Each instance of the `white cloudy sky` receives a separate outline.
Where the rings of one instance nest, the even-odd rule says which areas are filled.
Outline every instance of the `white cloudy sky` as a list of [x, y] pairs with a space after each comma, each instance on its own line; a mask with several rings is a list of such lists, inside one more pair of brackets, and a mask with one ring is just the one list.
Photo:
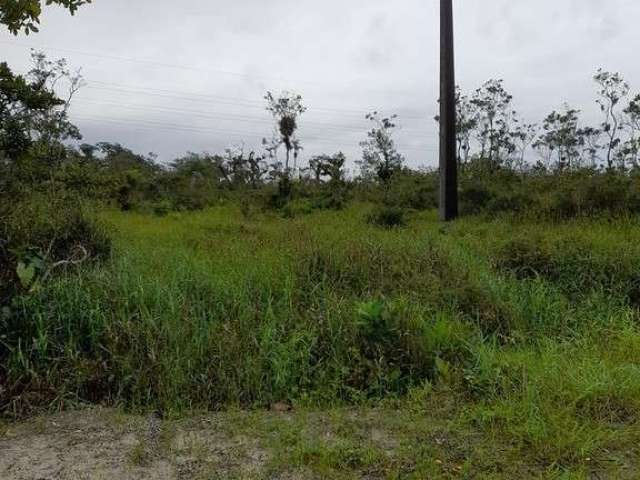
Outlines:
[[[14, 37], [4, 30], [0, 31], [1, 57], [19, 72], [28, 69], [30, 46], [44, 50], [52, 57], [66, 57], [72, 66], [81, 67], [88, 84], [76, 98], [71, 117], [81, 128], [87, 142], [118, 141], [140, 152], [156, 152], [164, 162], [188, 151], [217, 151], [243, 142], [248, 148], [259, 147], [261, 138], [270, 135], [272, 122], [262, 100], [265, 91], [293, 90], [302, 94], [309, 109], [302, 119], [300, 135], [307, 155], [342, 150], [354, 161], [367, 127], [364, 114], [371, 110], [399, 114], [401, 127], [397, 142], [412, 166], [427, 166], [436, 164], [437, 130], [433, 117], [436, 110], [438, 70], [438, 0], [250, 0], [181, 2], [174, 0], [96, 0], [73, 17], [54, 6], [46, 9], [40, 34]], [[586, 122], [597, 122], [592, 76], [597, 67], [619, 71], [640, 91], [640, 65], [638, 61], [640, 2], [633, 0], [455, 0], [458, 83], [466, 90], [473, 90], [489, 77], [502, 78], [515, 97], [516, 108], [530, 121], [539, 121], [545, 114], [567, 102], [583, 109]]]

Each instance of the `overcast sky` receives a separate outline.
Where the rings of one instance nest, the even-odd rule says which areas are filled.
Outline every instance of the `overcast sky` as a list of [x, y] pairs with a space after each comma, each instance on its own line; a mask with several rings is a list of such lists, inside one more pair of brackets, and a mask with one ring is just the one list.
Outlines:
[[[29, 47], [41, 48], [52, 57], [65, 57], [74, 68], [81, 67], [87, 83], [73, 105], [72, 118], [88, 142], [117, 141], [141, 153], [154, 152], [165, 162], [188, 151], [218, 151], [244, 142], [247, 148], [260, 148], [260, 140], [272, 133], [272, 122], [262, 99], [266, 91], [292, 90], [302, 94], [309, 109], [300, 122], [304, 156], [343, 150], [353, 162], [359, 155], [359, 145], [368, 127], [363, 115], [369, 110], [399, 114], [398, 144], [411, 166], [433, 166], [437, 159], [436, 99], [438, 95], [439, 2], [435, 0], [252, 0], [179, 2], [175, 0], [96, 0], [72, 17], [57, 7], [46, 8], [39, 34], [12, 36], [5, 30], [0, 31], [1, 57], [20, 73], [29, 67]], [[598, 67], [623, 73], [636, 93], [640, 91], [640, 65], [638, 61], [640, 1], [631, 0], [455, 0], [458, 82], [465, 91], [473, 90], [488, 78], [502, 78], [515, 97], [515, 108], [529, 121], [540, 121], [545, 114], [567, 102], [583, 110], [585, 123], [597, 122], [592, 75]]]

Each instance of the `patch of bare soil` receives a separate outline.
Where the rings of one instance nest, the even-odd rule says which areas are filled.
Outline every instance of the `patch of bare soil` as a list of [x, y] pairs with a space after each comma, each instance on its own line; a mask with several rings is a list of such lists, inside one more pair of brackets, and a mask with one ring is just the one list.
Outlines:
[[215, 422], [203, 421], [197, 430], [179, 431], [152, 418], [129, 417], [110, 410], [92, 409], [86, 411], [66, 413], [32, 420], [27, 423], [7, 427], [0, 437], [0, 480], [77, 480], [112, 479], [135, 480], [140, 479], [253, 478], [261, 469], [268, 458], [252, 440], [215, 431]]
[[265, 411], [232, 411], [195, 416], [173, 421], [150, 415], [146, 417], [126, 415], [114, 410], [96, 408], [37, 418], [24, 422], [0, 426], [0, 480], [89, 480], [100, 479], [129, 480], [146, 479], [171, 480], [262, 479], [266, 480], [355, 479], [380, 480], [387, 478], [438, 479], [451, 480], [473, 478], [510, 479], [549, 478], [637, 479], [638, 442], [629, 442], [616, 450], [603, 449], [583, 460], [564, 467], [549, 466], [535, 457], [527, 457], [527, 450], [499, 437], [447, 420], [447, 407], [413, 412], [409, 410], [343, 409], [315, 412], [282, 407]]

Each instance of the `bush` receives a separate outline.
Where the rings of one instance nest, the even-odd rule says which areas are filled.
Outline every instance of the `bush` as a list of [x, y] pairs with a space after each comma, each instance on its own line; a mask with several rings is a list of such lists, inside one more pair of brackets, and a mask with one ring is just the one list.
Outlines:
[[104, 258], [110, 253], [111, 243], [104, 229], [86, 214], [78, 201], [73, 198], [62, 196], [31, 195], [31, 198], [16, 202], [3, 216], [0, 226], [0, 276], [3, 280], [2, 299], [5, 306], [12, 295], [35, 285], [39, 278], [51, 273], [51, 269], [69, 263], [78, 263], [91, 258]]
[[385, 196], [387, 204], [409, 209], [422, 210], [437, 208], [438, 204], [439, 181], [436, 173], [427, 173], [406, 171], [402, 171], [394, 175], [391, 180]]
[[555, 218], [569, 218], [593, 216], [605, 214], [616, 216], [631, 214], [636, 214], [640, 212], [640, 191], [636, 177], [621, 173], [613, 172], [602, 173], [588, 170], [561, 174], [549, 175], [541, 178], [527, 189], [539, 197], [545, 213], [549, 216]]
[[201, 189], [196, 188], [192, 189], [186, 189], [175, 192], [173, 200], [173, 207], [175, 210], [192, 211], [202, 210], [214, 204], [216, 200], [220, 200], [220, 195], [213, 191], [209, 191], [203, 188]]
[[23, 247], [34, 248], [46, 253], [49, 259], [53, 261], [62, 260], [69, 257], [75, 247], [79, 245], [83, 246], [91, 257], [102, 257], [110, 253], [110, 242], [103, 228], [99, 225], [84, 212], [76, 198], [43, 196], [38, 195], [16, 204], [5, 222], [5, 234], [11, 248]]
[[164, 200], [157, 203], [153, 206], [153, 214], [159, 217], [164, 217], [168, 215], [171, 211], [173, 208], [172, 203], [166, 200]]
[[330, 210], [342, 210], [346, 205], [348, 201], [348, 190], [344, 187], [334, 187], [328, 186], [325, 191], [317, 194], [312, 200], [313, 209]]
[[397, 207], [380, 207], [368, 215], [367, 219], [367, 223], [389, 229], [402, 227], [406, 225], [406, 213], [404, 209]]
[[422, 340], [422, 333], [419, 328], [407, 321], [401, 307], [377, 300], [358, 304], [356, 310], [357, 342], [359, 353], [352, 366], [348, 383], [354, 388], [367, 392], [370, 396], [381, 398], [390, 393], [403, 394], [411, 387], [430, 377], [434, 369], [435, 354], [427, 349], [428, 342]]
[[533, 183], [511, 172], [503, 171], [498, 171], [491, 174], [481, 174], [471, 177], [467, 175], [461, 179], [460, 208], [463, 214], [488, 214], [493, 215], [503, 213], [514, 213], [537, 212], [539, 202], [537, 198]]
[[478, 214], [486, 210], [493, 197], [492, 193], [487, 186], [480, 184], [473, 184], [461, 189], [459, 201], [460, 201], [460, 209], [465, 214]]
[[499, 270], [513, 273], [518, 279], [533, 278], [540, 275], [546, 278], [554, 279], [558, 277], [559, 273], [557, 263], [549, 247], [540, 236], [533, 235], [528, 235], [511, 239], [498, 250], [495, 260], [496, 266]]

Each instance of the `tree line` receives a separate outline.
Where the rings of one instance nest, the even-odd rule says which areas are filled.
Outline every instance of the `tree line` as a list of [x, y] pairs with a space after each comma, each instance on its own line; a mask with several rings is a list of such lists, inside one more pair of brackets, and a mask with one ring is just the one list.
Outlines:
[[[321, 154], [302, 161], [303, 143], [297, 132], [307, 109], [301, 95], [289, 92], [264, 94], [265, 108], [273, 117], [273, 131], [263, 139], [261, 151], [232, 147], [220, 153], [189, 153], [162, 166], [153, 154], [141, 155], [118, 143], [102, 142], [92, 145], [79, 143], [83, 136], [69, 118], [69, 109], [75, 95], [84, 85], [82, 76], [70, 68], [66, 60], [50, 60], [43, 53], [33, 51], [31, 70], [25, 75], [16, 75], [6, 63], [0, 63], [0, 193], [5, 198], [17, 198], [36, 191], [65, 192], [113, 203], [125, 211], [145, 206], [162, 211], [203, 208], [229, 197], [231, 193], [252, 198], [259, 197], [266, 206], [283, 208], [296, 198], [315, 198], [314, 204], [339, 208], [351, 197], [378, 199], [384, 203], [401, 203], [412, 208], [429, 208], [435, 206], [437, 198], [436, 170], [409, 168], [394, 137], [399, 117], [375, 112], [365, 115], [371, 126], [363, 135], [361, 158], [351, 160], [360, 170], [354, 179], [347, 176], [348, 158], [341, 152]], [[501, 80], [490, 80], [468, 95], [458, 88], [457, 154], [461, 170], [461, 195], [477, 194], [478, 184], [502, 177], [505, 190], [512, 180], [582, 172], [583, 177], [618, 174], [633, 179], [637, 171], [640, 148], [640, 95], [631, 95], [631, 88], [621, 74], [598, 70], [594, 77], [601, 122], [593, 126], [583, 124], [579, 110], [566, 106], [547, 115], [540, 124], [526, 123], [514, 108], [514, 99]]]
[[585, 125], [581, 120], [581, 111], [568, 105], [553, 111], [544, 118], [540, 124], [526, 123], [513, 107], [513, 97], [506, 89], [502, 80], [489, 80], [471, 94], [465, 94], [458, 87], [457, 96], [458, 129], [457, 134], [457, 147], [459, 162], [463, 168], [471, 162], [481, 162], [489, 169], [505, 168], [523, 171], [532, 169], [562, 171], [581, 168], [630, 170], [637, 169], [640, 151], [640, 94], [630, 96], [630, 86], [620, 73], [610, 72], [599, 69], [593, 78], [596, 86], [596, 102], [601, 113], [601, 122], [596, 125]]

